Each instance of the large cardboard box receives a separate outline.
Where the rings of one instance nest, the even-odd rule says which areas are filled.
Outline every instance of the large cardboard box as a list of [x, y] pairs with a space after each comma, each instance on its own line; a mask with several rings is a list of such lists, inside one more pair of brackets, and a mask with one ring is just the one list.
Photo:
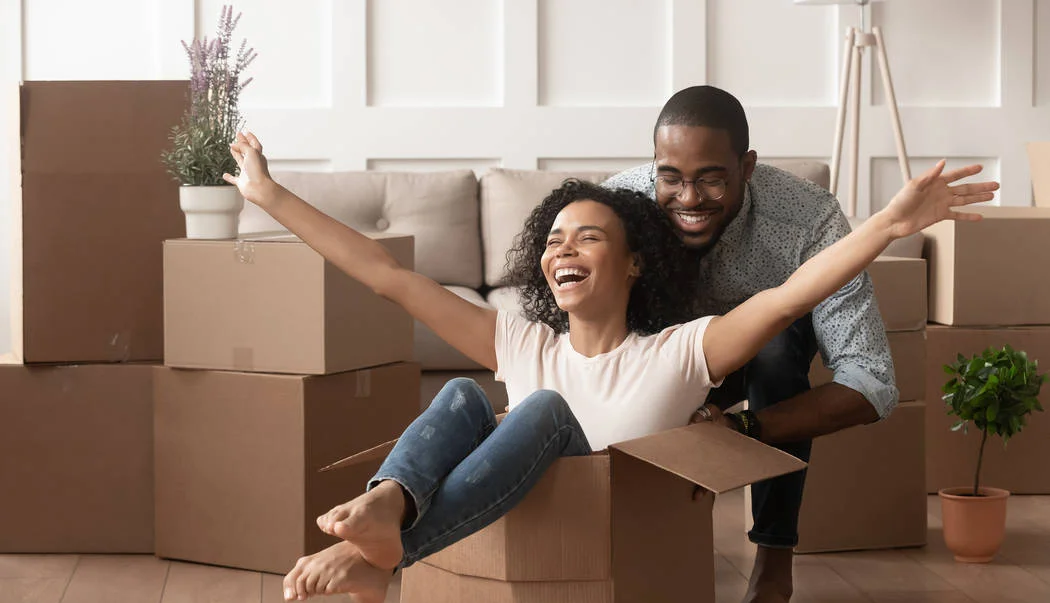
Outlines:
[[[926, 447], [927, 451], [927, 489], [931, 494], [943, 488], [972, 485], [981, 433], [972, 427], [967, 434], [950, 430], [956, 419], [946, 413], [942, 388], [950, 377], [943, 370], [943, 366], [954, 361], [959, 353], [969, 357], [991, 346], [1001, 347], [1007, 344], [1037, 360], [1042, 373], [1050, 372], [1050, 326], [1010, 328], [961, 328], [930, 325], [928, 332]], [[1035, 412], [1030, 415], [1025, 429], [1011, 440], [1005, 450], [1000, 437], [989, 437], [985, 449], [982, 468], [982, 483], [1009, 490], [1016, 494], [1050, 494], [1050, 471], [1047, 467], [1047, 460], [1050, 456], [1050, 412]], [[1044, 408], [1050, 409], [1050, 385], [1044, 384], [1039, 399]]]
[[364, 492], [367, 481], [377, 468], [377, 464], [359, 466], [344, 473], [321, 473], [316, 471], [332, 459], [399, 435], [418, 414], [419, 366], [403, 363], [366, 370], [323, 376], [295, 376], [183, 370], [158, 367], [155, 374], [156, 434], [156, 550], [157, 556], [266, 572], [287, 573], [299, 556], [311, 554], [337, 542], [317, 529], [316, 517]]
[[[926, 355], [925, 331], [887, 332], [895, 371], [896, 383], [901, 401], [922, 400], [926, 391], [924, 367]], [[832, 372], [825, 367], [821, 357], [818, 353], [812, 363], [809, 377], [812, 388], [831, 382], [833, 378]]]
[[[780, 451], [713, 424], [701, 423], [613, 445], [606, 454], [558, 459], [521, 503], [493, 524], [410, 567], [403, 574], [402, 603], [458, 603], [477, 600], [499, 603], [614, 603], [668, 601], [714, 602], [712, 507], [715, 495], [757, 481], [803, 469], [806, 464]], [[392, 442], [333, 464], [332, 468], [349, 466], [385, 455], [393, 446]]]
[[927, 525], [927, 499], [925, 483], [925, 402], [902, 402], [887, 419], [874, 424], [856, 427], [816, 439], [813, 444], [799, 519], [799, 542], [795, 550], [799, 553], [809, 553], [921, 546], [926, 543]]
[[925, 254], [929, 264], [929, 313], [931, 322], [959, 326], [999, 325], [1006, 326], [1050, 324], [1050, 279], [1038, 277], [1050, 263], [1050, 208], [1026, 207], [975, 207], [966, 211], [984, 215], [981, 221], [944, 221], [926, 229]]
[[1039, 141], [1026, 144], [1029, 159], [1031, 180], [1033, 185], [1034, 206], [1050, 208], [1050, 141]]
[[12, 335], [15, 355], [29, 363], [53, 363], [161, 360], [163, 351], [161, 241], [185, 235], [184, 220], [178, 205], [178, 187], [159, 162], [160, 151], [169, 146], [168, 135], [188, 104], [186, 81], [96, 82], [24, 82], [20, 96], [21, 161], [14, 178], [13, 220], [16, 232], [13, 246]]
[[873, 283], [876, 299], [887, 332], [924, 330], [927, 320], [927, 272], [926, 263], [924, 259], [879, 256], [867, 269]]
[[153, 553], [153, 436], [152, 367], [148, 365], [122, 364], [44, 367], [1, 364], [0, 369], [0, 505], [0, 553]]
[[[165, 365], [173, 367], [298, 374], [329, 374], [409, 360], [413, 357], [413, 320], [401, 307], [379, 296], [335, 267], [304, 243], [289, 235], [234, 241], [176, 240], [164, 242], [164, 289]], [[413, 266], [413, 241], [411, 236], [373, 234], [407, 269]]]

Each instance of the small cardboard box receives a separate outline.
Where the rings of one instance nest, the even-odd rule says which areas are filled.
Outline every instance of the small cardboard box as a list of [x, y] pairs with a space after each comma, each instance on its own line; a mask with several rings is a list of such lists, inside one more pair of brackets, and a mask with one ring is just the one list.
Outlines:
[[[887, 333], [895, 371], [896, 383], [901, 401], [922, 400], [926, 392], [926, 386], [924, 369], [926, 356], [925, 331], [902, 331]], [[819, 353], [813, 360], [809, 376], [812, 388], [831, 382], [833, 378], [832, 372], [825, 367]]]
[[[465, 600], [502, 603], [618, 603], [664, 601], [714, 602], [714, 573], [712, 513], [714, 495], [806, 467], [802, 461], [723, 427], [701, 423], [609, 446], [608, 453], [558, 459], [521, 503], [493, 524], [410, 567], [403, 574], [402, 603], [459, 603]], [[384, 456], [394, 445], [389, 443], [331, 465], [337, 468]]]
[[28, 363], [63, 363], [159, 361], [163, 355], [161, 241], [185, 235], [184, 218], [179, 208], [178, 185], [166, 172], [158, 157], [169, 145], [170, 128], [180, 120], [189, 100], [186, 81], [74, 82], [25, 82], [20, 89], [19, 109], [21, 146], [19, 165], [15, 166], [13, 208], [12, 340], [16, 357]]
[[342, 453], [376, 444], [401, 433], [418, 414], [419, 366], [408, 362], [372, 369], [324, 376], [295, 376], [184, 370], [157, 367], [155, 376], [156, 432], [156, 552], [157, 556], [273, 573], [287, 573], [299, 556], [313, 553], [337, 542], [317, 529], [316, 517], [362, 493], [378, 465], [361, 465], [346, 473], [320, 473], [315, 470]]
[[[928, 350], [926, 371], [927, 403], [926, 438], [927, 490], [932, 494], [943, 488], [972, 485], [981, 435], [972, 425], [968, 433], [950, 431], [957, 417], [947, 415], [941, 387], [951, 378], [943, 370], [943, 366], [956, 360], [958, 353], [970, 358], [991, 346], [999, 348], [1007, 344], [1017, 350], [1024, 350], [1031, 359], [1038, 360], [1040, 373], [1050, 372], [1050, 326], [1010, 328], [961, 328], [930, 325], [927, 332]], [[1001, 438], [990, 436], [985, 447], [981, 476], [982, 484], [1006, 489], [1016, 494], [1050, 494], [1050, 472], [1047, 468], [1047, 460], [1050, 456], [1050, 384], [1044, 383], [1039, 398], [1046, 412], [1035, 412], [1028, 416], [1027, 426], [1004, 447]]]
[[61, 366], [28, 366], [0, 363], [0, 503], [4, 516], [0, 530], [0, 553], [153, 553], [153, 437], [152, 366], [136, 364]]
[[[329, 374], [413, 359], [413, 321], [401, 307], [382, 298], [335, 267], [296, 237], [284, 235], [235, 241], [173, 240], [164, 242], [164, 295], [165, 365], [172, 367], [296, 374]], [[414, 240], [408, 235], [371, 235], [385, 246], [404, 267], [412, 269]]]
[[965, 211], [984, 215], [984, 219], [978, 222], [958, 221], [941, 222], [926, 229], [925, 255], [929, 264], [929, 313], [931, 322], [959, 326], [1008, 326], [1050, 324], [1050, 280], [1039, 276], [1050, 262], [1050, 208], [1024, 207], [974, 207]]
[[799, 541], [795, 552], [810, 553], [922, 546], [927, 542], [927, 496], [925, 484], [925, 402], [902, 402], [887, 419], [874, 424], [856, 427], [815, 439], [813, 444], [799, 519]]
[[1033, 185], [1034, 199], [1034, 206], [1050, 208], [1050, 141], [1039, 141], [1037, 142], [1030, 142], [1026, 145], [1029, 159], [1031, 180]]
[[880, 256], [868, 266], [867, 270], [873, 282], [876, 300], [887, 332], [924, 330], [927, 321], [927, 270], [925, 260], [921, 259]]

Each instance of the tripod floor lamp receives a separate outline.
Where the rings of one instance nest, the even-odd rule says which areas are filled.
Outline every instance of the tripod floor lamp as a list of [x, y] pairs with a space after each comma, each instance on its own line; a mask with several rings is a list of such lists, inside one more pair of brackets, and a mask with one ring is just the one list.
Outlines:
[[856, 217], [858, 178], [861, 78], [862, 56], [865, 49], [872, 48], [877, 59], [883, 85], [886, 104], [889, 110], [896, 143], [896, 150], [903, 184], [912, 179], [894, 90], [881, 29], [874, 26], [867, 32], [865, 6], [871, 1], [879, 2], [883, 0], [793, 0], [796, 5], [855, 5], [860, 8], [862, 16], [862, 28], [851, 27], [846, 31], [837, 118], [831, 165], [831, 192], [837, 195], [847, 112], [851, 112], [849, 165], [850, 169], [846, 212], [849, 217]]

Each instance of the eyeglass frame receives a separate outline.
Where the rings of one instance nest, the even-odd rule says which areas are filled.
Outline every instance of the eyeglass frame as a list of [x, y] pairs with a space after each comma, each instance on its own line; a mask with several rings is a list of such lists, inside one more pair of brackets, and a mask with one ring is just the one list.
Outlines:
[[[716, 197], [710, 197], [700, 190], [698, 183], [705, 181], [703, 177], [690, 180], [677, 176], [672, 176], [681, 179], [682, 189], [672, 196], [679, 200], [686, 189], [685, 186], [688, 182], [696, 193], [698, 198], [702, 200], [713, 201], [718, 201], [727, 195], [729, 182], [726, 178], [718, 178], [712, 179], [722, 182], [722, 193]], [[654, 186], [654, 191], [657, 187], [657, 180], [666, 176], [660, 175], [656, 175], [655, 160], [655, 156], [651, 164], [650, 179]]]

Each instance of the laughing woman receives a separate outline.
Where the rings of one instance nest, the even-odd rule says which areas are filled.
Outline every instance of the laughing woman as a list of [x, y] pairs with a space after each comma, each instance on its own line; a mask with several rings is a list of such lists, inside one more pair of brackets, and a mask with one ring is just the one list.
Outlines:
[[507, 385], [511, 410], [498, 426], [489, 401], [473, 381], [458, 379], [449, 382], [426, 410], [406, 430], [362, 495], [317, 519], [320, 529], [344, 541], [299, 561], [285, 579], [285, 599], [303, 599], [311, 595], [351, 592], [363, 603], [381, 603], [392, 569], [409, 565], [490, 524], [519, 502], [554, 460], [562, 456], [585, 455], [613, 443], [688, 424], [712, 387], [752, 358], [773, 337], [861, 272], [891, 242], [942, 220], [977, 220], [978, 215], [953, 212], [952, 208], [991, 199], [997, 183], [948, 185], [980, 170], [975, 166], [943, 174], [943, 162], [904, 187], [886, 207], [849, 235], [806, 262], [784, 284], [758, 294], [725, 315], [691, 319], [682, 304], [696, 275], [681, 258], [678, 240], [662, 212], [644, 196], [568, 180], [533, 211], [512, 255], [512, 273], [522, 291], [523, 316], [472, 305], [425, 277], [400, 267], [381, 245], [320, 212], [271, 180], [259, 140], [247, 133], [230, 146], [241, 172], [225, 179], [341, 270], [402, 307], [458, 350], [492, 371]]

